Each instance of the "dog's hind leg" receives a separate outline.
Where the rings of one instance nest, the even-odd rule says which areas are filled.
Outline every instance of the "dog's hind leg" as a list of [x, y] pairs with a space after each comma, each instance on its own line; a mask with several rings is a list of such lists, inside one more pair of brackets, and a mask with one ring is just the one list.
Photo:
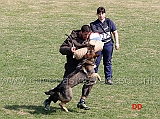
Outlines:
[[59, 97], [59, 101], [60, 99], [61, 103], [59, 103], [59, 105], [63, 111], [68, 112], [68, 110], [65, 106], [68, 101], [67, 102], [62, 100], [64, 100], [64, 99], [62, 95], [58, 92]]
[[55, 103], [59, 100], [59, 95], [56, 93], [52, 94], [54, 95], [50, 95], [49, 99]]
[[59, 104], [59, 105], [63, 111], [68, 112], [68, 109], [65, 107], [66, 103], [67, 102], [62, 102], [60, 103]]
[[62, 110], [66, 112], [68, 112], [68, 110], [65, 106], [70, 100], [71, 102], [72, 96], [72, 88], [70, 86], [66, 86], [65, 90], [66, 89], [64, 92], [65, 93], [60, 94], [62, 93], [58, 92], [59, 98], [59, 100], [62, 102], [59, 104]]

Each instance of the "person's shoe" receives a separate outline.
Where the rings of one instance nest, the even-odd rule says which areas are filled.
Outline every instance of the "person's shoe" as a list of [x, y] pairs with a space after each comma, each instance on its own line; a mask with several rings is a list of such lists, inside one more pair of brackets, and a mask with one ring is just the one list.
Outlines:
[[49, 102], [47, 98], [44, 102], [44, 109], [46, 110], [50, 110], [50, 100]]
[[77, 104], [77, 108], [88, 110], [91, 108], [84, 103], [86, 102], [80, 102]]
[[113, 82], [110, 80], [109, 80], [105, 82], [105, 84], [112, 85], [113, 85]]

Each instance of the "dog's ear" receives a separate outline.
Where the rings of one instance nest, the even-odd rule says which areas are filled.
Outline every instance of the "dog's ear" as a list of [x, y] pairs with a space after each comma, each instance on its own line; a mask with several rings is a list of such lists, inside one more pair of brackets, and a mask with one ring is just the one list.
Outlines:
[[95, 58], [99, 56], [99, 54], [95, 54], [93, 57]]

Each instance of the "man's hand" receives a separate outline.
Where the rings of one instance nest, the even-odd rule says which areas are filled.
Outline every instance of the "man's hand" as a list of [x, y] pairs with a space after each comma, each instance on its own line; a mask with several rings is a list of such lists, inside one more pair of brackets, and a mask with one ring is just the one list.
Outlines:
[[73, 53], [76, 51], [76, 47], [72, 47], [71, 50]]

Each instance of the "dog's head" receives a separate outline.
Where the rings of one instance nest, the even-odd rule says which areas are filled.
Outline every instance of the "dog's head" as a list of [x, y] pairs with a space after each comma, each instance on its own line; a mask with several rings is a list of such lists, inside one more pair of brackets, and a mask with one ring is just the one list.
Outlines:
[[95, 45], [90, 45], [90, 43], [87, 47], [87, 52], [84, 56], [84, 59], [93, 59], [94, 57], [94, 59], [100, 55], [98, 54], [96, 54], [94, 49]]

